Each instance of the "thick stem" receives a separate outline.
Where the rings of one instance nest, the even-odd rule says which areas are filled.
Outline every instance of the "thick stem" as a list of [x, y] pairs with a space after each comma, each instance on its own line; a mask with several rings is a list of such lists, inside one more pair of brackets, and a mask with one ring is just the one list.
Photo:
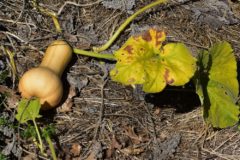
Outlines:
[[74, 48], [73, 51], [74, 53], [86, 56], [97, 58], [109, 60], [113, 61], [117, 61], [116, 60], [113, 54], [101, 53], [94, 52], [88, 51], [83, 50]]
[[127, 27], [129, 23], [135, 19], [138, 15], [151, 8], [157, 5], [167, 2], [167, 0], [158, 0], [154, 2], [150, 4], [149, 4], [144, 7], [140, 9], [124, 21], [124, 22], [118, 29], [114, 34], [103, 46], [99, 47], [95, 47], [92, 49], [96, 52], [100, 52], [105, 50], [109, 48], [111, 45], [117, 38], [123, 30]]

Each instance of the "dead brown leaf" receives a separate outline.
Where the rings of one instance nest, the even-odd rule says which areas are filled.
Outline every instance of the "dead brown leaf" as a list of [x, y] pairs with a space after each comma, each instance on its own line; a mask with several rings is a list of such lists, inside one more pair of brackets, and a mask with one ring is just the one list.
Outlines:
[[96, 153], [91, 152], [90, 155], [85, 159], [88, 160], [97, 160], [97, 158], [95, 154]]
[[134, 127], [131, 127], [127, 126], [123, 129], [125, 129], [125, 135], [127, 135], [131, 140], [133, 144], [140, 144], [140, 143], [148, 141], [149, 139], [147, 135], [147, 133], [142, 133], [138, 135], [135, 133], [135, 131]]
[[130, 146], [126, 148], [120, 150], [121, 152], [127, 155], [138, 155], [142, 153], [143, 151], [144, 153], [144, 148], [138, 147], [140, 148], [136, 148], [132, 146]]
[[74, 157], [77, 156], [79, 156], [82, 148], [80, 144], [77, 143], [73, 143], [70, 151]]
[[90, 155], [85, 159], [88, 160], [97, 160], [98, 158], [98, 154], [99, 156], [102, 152], [102, 147], [101, 143], [97, 142], [93, 145]]
[[111, 141], [110, 147], [107, 149], [106, 154], [106, 158], [111, 158], [113, 153], [114, 153], [114, 150], [117, 149], [121, 149], [122, 147], [122, 146], [117, 140], [115, 136], [116, 135], [113, 135]]
[[16, 94], [17, 93], [13, 90], [5, 86], [1, 85], [0, 86], [0, 93], [5, 94], [6, 96], [6, 101], [8, 105], [9, 108], [16, 108], [17, 105], [20, 99], [20, 96]]
[[160, 115], [161, 111], [161, 109], [160, 108], [156, 108], [154, 112], [154, 115]]
[[125, 129], [125, 134], [131, 139], [134, 144], [140, 144], [141, 142], [141, 141], [136, 133], [135, 134], [134, 127], [131, 127], [127, 126], [123, 129]]
[[21, 159], [24, 160], [35, 160], [37, 157], [36, 156], [32, 154], [29, 154], [25, 156]]
[[59, 113], [60, 112], [63, 113], [70, 112], [72, 111], [73, 101], [73, 97], [77, 96], [76, 95], [76, 89], [74, 87], [70, 86], [69, 93], [67, 98], [65, 102], [57, 109]]

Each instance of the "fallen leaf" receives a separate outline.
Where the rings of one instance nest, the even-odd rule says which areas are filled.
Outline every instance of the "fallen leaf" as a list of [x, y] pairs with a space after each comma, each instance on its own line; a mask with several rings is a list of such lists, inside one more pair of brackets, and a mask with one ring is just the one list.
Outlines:
[[67, 112], [71, 112], [72, 111], [73, 101], [73, 97], [77, 96], [76, 95], [76, 89], [74, 87], [70, 86], [69, 93], [67, 98], [65, 102], [57, 109], [59, 113], [60, 112], [63, 113]]
[[32, 154], [29, 154], [25, 156], [21, 159], [24, 160], [35, 160], [37, 157], [36, 156]]
[[143, 151], [144, 153], [144, 148], [138, 147], [140, 148], [136, 148], [132, 146], [130, 146], [121, 150], [120, 151], [125, 154], [128, 155], [138, 155], [142, 153]]
[[76, 143], [73, 143], [70, 151], [71, 152], [73, 156], [79, 156], [82, 148], [80, 144]]
[[162, 109], [158, 108], [154, 111], [154, 115], [159, 115], [161, 111], [161, 110]]
[[102, 152], [102, 148], [103, 150], [101, 143], [97, 142], [93, 145], [90, 155], [85, 159], [88, 160], [98, 160], [96, 159], [101, 158], [102, 154], [101, 156]]
[[88, 160], [97, 160], [95, 153], [91, 152], [90, 155], [85, 159]]
[[125, 134], [132, 140], [133, 144], [140, 144], [141, 142], [141, 140], [139, 136], [135, 133], [134, 128], [135, 127], [131, 127], [127, 126], [126, 128], [125, 126]]
[[107, 150], [106, 153], [106, 158], [111, 158], [113, 153], [115, 149], [121, 149], [122, 147], [121, 143], [120, 145], [116, 138], [114, 134], [112, 137], [112, 138], [110, 146]]
[[8, 88], [8, 87], [1, 85], [0, 86], [0, 93], [6, 95], [6, 101], [8, 105], [9, 108], [16, 108], [17, 105], [20, 99], [20, 96], [16, 94], [17, 93], [13, 90]]

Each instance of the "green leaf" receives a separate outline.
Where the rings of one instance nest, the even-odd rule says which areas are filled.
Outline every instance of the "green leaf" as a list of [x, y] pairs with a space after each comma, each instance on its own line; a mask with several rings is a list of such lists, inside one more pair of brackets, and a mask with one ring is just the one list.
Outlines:
[[0, 126], [5, 125], [8, 123], [7, 119], [2, 117], [0, 117]]
[[28, 138], [32, 138], [36, 139], [37, 137], [37, 133], [35, 127], [35, 126], [28, 124], [27, 128], [24, 129], [21, 133], [21, 135], [22, 137], [27, 139]]
[[1, 153], [0, 154], [0, 160], [8, 160], [7, 156], [6, 156]]
[[35, 121], [36, 118], [40, 118], [42, 116], [38, 114], [40, 113], [39, 112], [41, 107], [40, 101], [37, 97], [36, 99], [29, 100], [25, 99], [23, 99], [19, 102], [16, 118], [19, 122], [20, 123], [25, 123], [30, 120]]
[[55, 126], [52, 124], [47, 125], [45, 128], [42, 129], [42, 136], [46, 138], [46, 137], [50, 136], [49, 137], [53, 136], [56, 132], [55, 131]]
[[224, 128], [235, 125], [239, 120], [238, 115], [239, 117], [239, 107], [235, 104], [237, 100], [238, 94], [237, 65], [232, 49], [230, 44], [226, 42], [216, 43], [207, 53], [206, 51], [201, 53], [198, 58], [199, 70], [195, 79], [197, 92], [204, 107], [204, 118], [216, 128]]
[[188, 82], [193, 75], [195, 71], [196, 67], [196, 61], [195, 59], [185, 45], [181, 43], [171, 43], [166, 45], [162, 47], [162, 42], [165, 40], [166, 36], [164, 32], [154, 29], [150, 29], [149, 31], [142, 35], [129, 38], [125, 44], [114, 54], [117, 60], [116, 66], [110, 73], [112, 80], [119, 82], [123, 84], [128, 85], [142, 84], [144, 92], [153, 93], [160, 92], [165, 88], [167, 84], [174, 86], [178, 86], [183, 85]]

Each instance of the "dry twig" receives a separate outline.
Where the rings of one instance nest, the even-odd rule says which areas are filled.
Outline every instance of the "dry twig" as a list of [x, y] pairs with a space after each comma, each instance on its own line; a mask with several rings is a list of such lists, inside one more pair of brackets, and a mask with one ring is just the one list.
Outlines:
[[60, 15], [66, 5], [72, 5], [80, 7], [86, 7], [100, 3], [102, 0], [98, 0], [95, 2], [84, 4], [79, 4], [74, 2], [68, 1], [64, 2], [64, 3], [60, 8], [58, 11], [58, 15]]

